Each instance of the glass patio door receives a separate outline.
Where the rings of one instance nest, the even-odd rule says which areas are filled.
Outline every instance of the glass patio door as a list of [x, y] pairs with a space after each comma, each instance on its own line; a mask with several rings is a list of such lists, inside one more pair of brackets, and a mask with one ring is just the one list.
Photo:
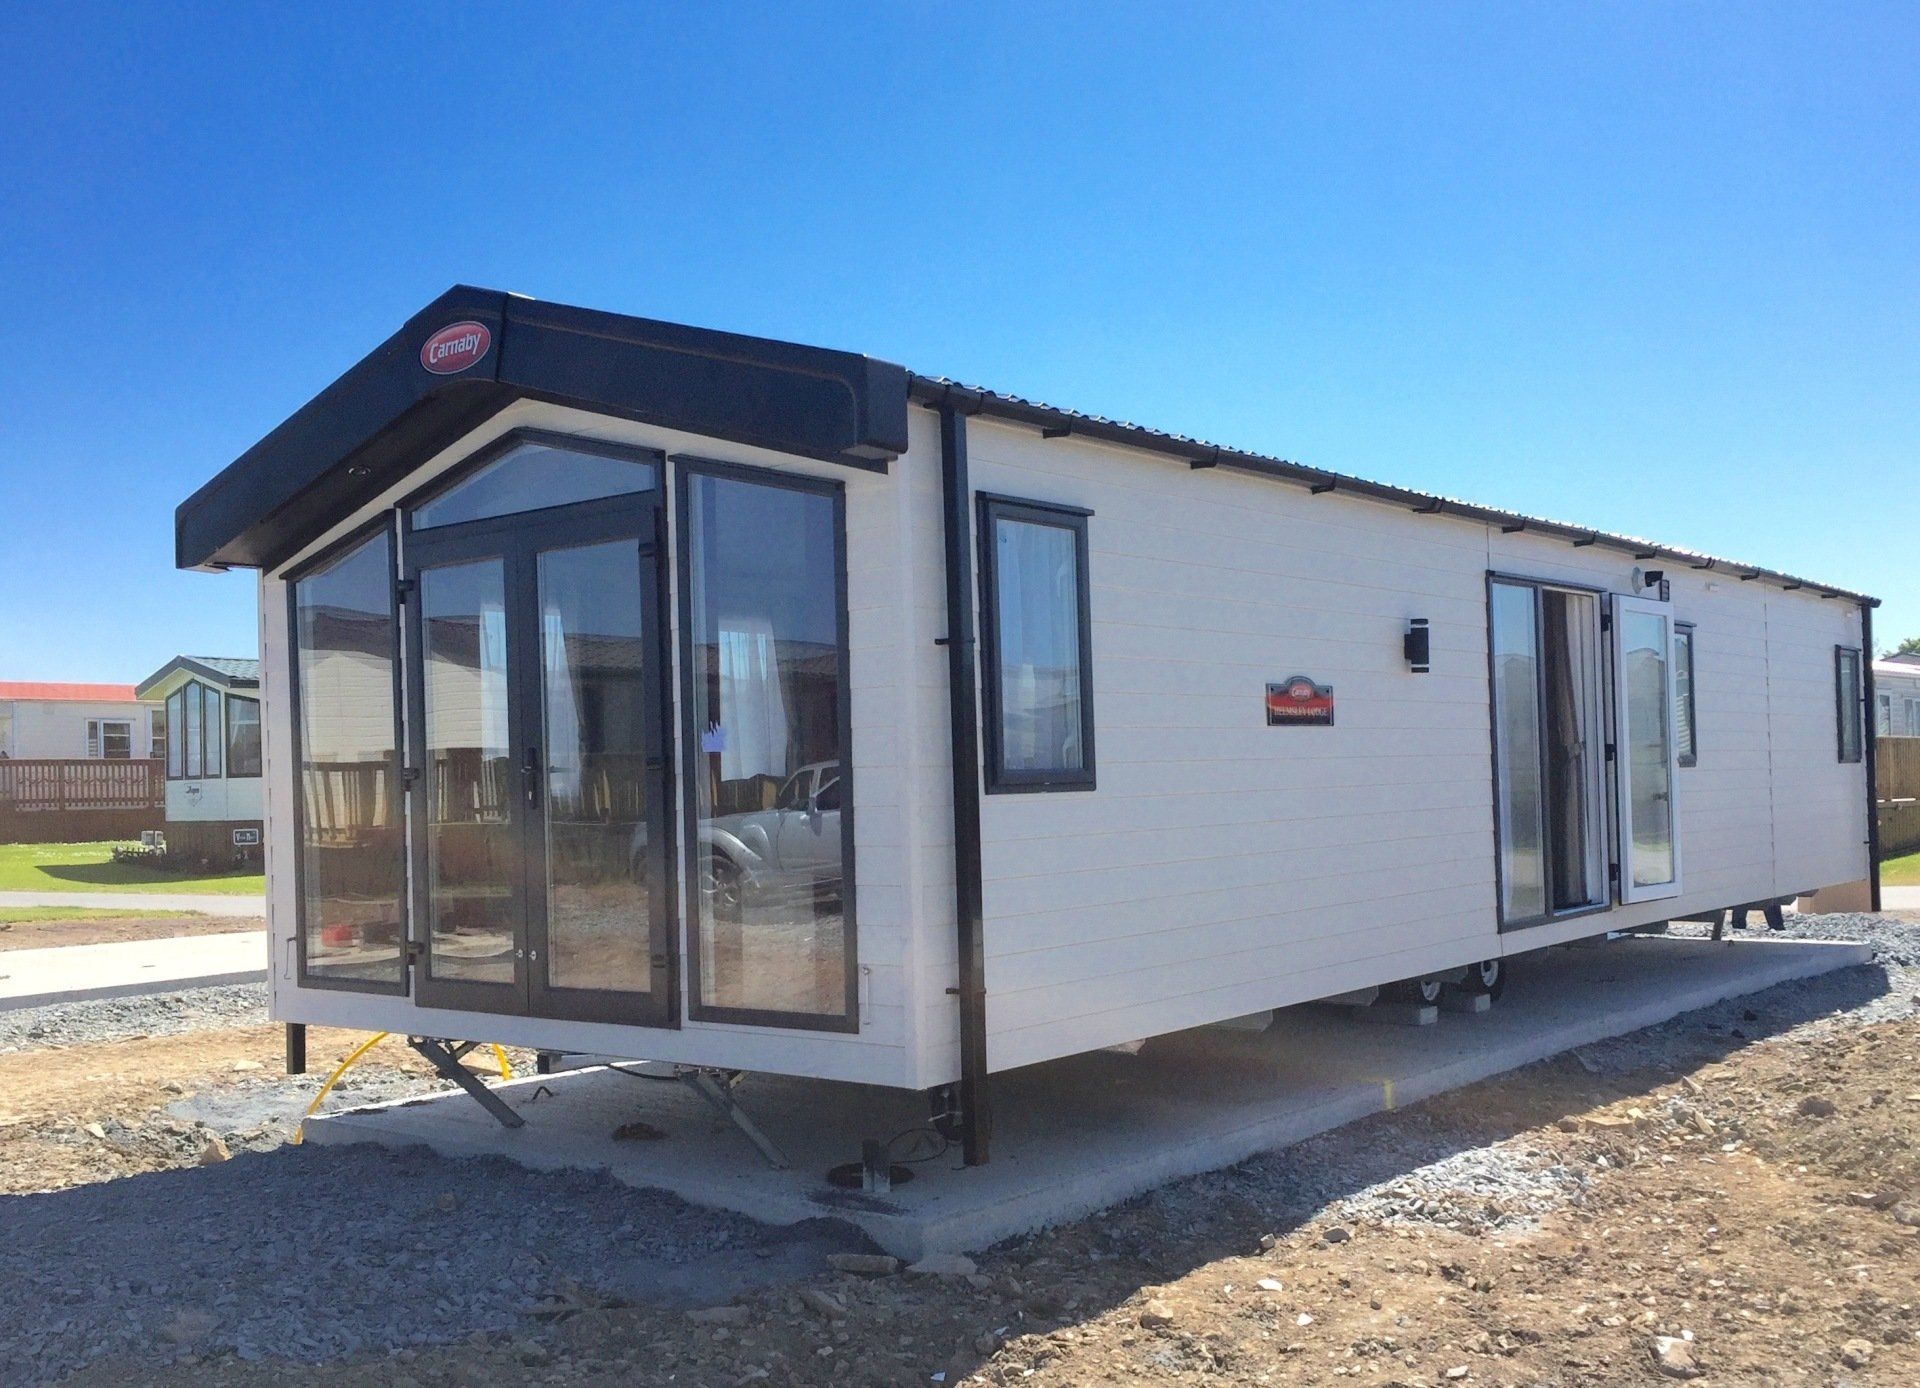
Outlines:
[[416, 768], [412, 822], [417, 935], [423, 950], [415, 991], [421, 1005], [649, 1025], [671, 1024], [674, 986], [668, 913], [667, 776], [655, 503], [644, 494], [411, 531], [408, 535], [411, 765]]
[[1681, 860], [1677, 831], [1674, 637], [1672, 612], [1669, 604], [1617, 594], [1613, 599], [1613, 641], [1616, 799], [1621, 902], [1628, 903], [1676, 897], [1681, 892]]

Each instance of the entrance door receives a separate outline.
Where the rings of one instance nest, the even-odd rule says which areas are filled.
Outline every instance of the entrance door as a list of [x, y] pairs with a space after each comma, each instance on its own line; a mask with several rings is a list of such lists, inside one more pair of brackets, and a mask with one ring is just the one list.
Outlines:
[[1621, 901], [1627, 903], [1675, 897], [1681, 892], [1680, 850], [1677, 836], [1674, 635], [1671, 607], [1666, 603], [1617, 594], [1613, 600], [1617, 823]]
[[416, 985], [418, 1002], [431, 1006], [651, 1025], [673, 1023], [667, 768], [655, 494], [650, 493], [408, 531], [410, 764], [419, 770], [413, 785], [416, 912], [424, 954]]

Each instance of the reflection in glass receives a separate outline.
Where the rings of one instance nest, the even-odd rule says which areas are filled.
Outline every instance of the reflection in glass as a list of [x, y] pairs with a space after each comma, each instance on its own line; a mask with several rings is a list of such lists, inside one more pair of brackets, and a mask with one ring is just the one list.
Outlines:
[[526, 442], [487, 463], [413, 511], [415, 529], [431, 528], [650, 490], [655, 484], [656, 472], [652, 464]]
[[1547, 904], [1544, 858], [1543, 792], [1540, 730], [1538, 626], [1534, 588], [1498, 582], [1491, 585], [1492, 647], [1497, 758], [1496, 768], [1497, 810], [1500, 831], [1503, 916], [1509, 921], [1544, 915]]
[[689, 614], [696, 812], [698, 995], [703, 1006], [840, 1017], [851, 1012], [846, 965], [851, 942], [846, 913], [847, 848], [843, 827], [841, 727], [846, 675], [839, 645], [840, 594], [835, 500], [827, 495], [697, 473], [688, 475]]
[[428, 908], [432, 974], [440, 980], [509, 984], [514, 980], [515, 908], [512, 885], [518, 877], [518, 832], [514, 811], [518, 784], [509, 744], [504, 573], [499, 559], [422, 570], [419, 580], [423, 653], [427, 792], [427, 890], [421, 895]]
[[227, 700], [227, 775], [234, 777], [258, 777], [262, 771], [261, 749], [260, 706], [257, 700], [232, 694]]
[[1626, 706], [1625, 751], [1629, 764], [1631, 874], [1635, 886], [1652, 886], [1671, 882], [1675, 875], [1672, 809], [1671, 730], [1668, 671], [1671, 652], [1667, 618], [1646, 611], [1628, 610], [1621, 615], [1621, 658], [1623, 663]]
[[1604, 874], [1601, 858], [1602, 772], [1594, 694], [1598, 665], [1598, 607], [1595, 595], [1556, 589], [1539, 590], [1544, 641], [1541, 673], [1544, 679], [1546, 815], [1551, 907], [1558, 912], [1595, 904], [1603, 892]]
[[[397, 987], [403, 982], [404, 822], [398, 771], [394, 701], [393, 569], [389, 535], [383, 531], [293, 585], [296, 626], [296, 707], [300, 762], [301, 827], [299, 884], [307, 970], [312, 977]], [[201, 721], [183, 699], [182, 716], [170, 722], [169, 758], [186, 755], [185, 744]]]
[[999, 669], [1000, 746], [1003, 770], [1017, 772], [1078, 771], [1086, 767], [1082, 735], [1077, 530], [1002, 517], [995, 522], [996, 641]]
[[646, 992], [651, 983], [647, 762], [644, 722], [643, 615], [638, 548], [632, 540], [541, 553], [538, 559], [546, 792], [545, 797], [548, 947], [546, 980], [551, 987]]

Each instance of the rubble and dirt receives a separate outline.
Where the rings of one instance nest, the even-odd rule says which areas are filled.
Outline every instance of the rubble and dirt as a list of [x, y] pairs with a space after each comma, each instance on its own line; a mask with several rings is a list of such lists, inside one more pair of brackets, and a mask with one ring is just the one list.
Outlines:
[[162, 912], [146, 915], [102, 911], [71, 916], [20, 920], [0, 920], [0, 953], [16, 950], [112, 943], [266, 930], [265, 919], [258, 917], [220, 916], [180, 912]]
[[[0, 1202], [0, 1272], [13, 1290], [0, 1312], [0, 1381], [200, 1385], [751, 1384], [1266, 1384], [1529, 1385], [1711, 1383], [1903, 1384], [1920, 1380], [1920, 988], [1912, 922], [1845, 918], [1881, 954], [1874, 964], [1768, 990], [1375, 1118], [966, 1259], [896, 1270], [836, 1225], [786, 1236], [594, 1177], [356, 1149], [249, 1146], [250, 1098], [286, 1081], [232, 1066], [278, 1053], [273, 1028], [101, 1043], [0, 1058], [0, 1105], [24, 1071], [62, 1064], [39, 1108], [1, 1118], [0, 1163], [17, 1195]], [[192, 1137], [146, 1149], [127, 1130], [185, 1123]], [[63, 1166], [58, 1151], [107, 1149], [108, 1139], [133, 1151]], [[209, 1138], [225, 1142], [232, 1158], [197, 1166]], [[432, 1083], [400, 1062], [383, 1084]]]

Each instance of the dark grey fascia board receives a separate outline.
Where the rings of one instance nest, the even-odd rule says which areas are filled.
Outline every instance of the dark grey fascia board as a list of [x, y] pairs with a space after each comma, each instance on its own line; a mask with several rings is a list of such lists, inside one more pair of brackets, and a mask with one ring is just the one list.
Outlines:
[[[899, 366], [854, 354], [531, 300], [491, 290], [458, 285], [442, 295], [184, 502], [176, 512], [176, 561], [181, 568], [273, 567], [403, 478], [422, 461], [519, 399], [536, 399], [775, 451], [881, 471], [907, 447], [906, 372]], [[419, 361], [423, 344], [441, 328], [468, 321], [484, 325], [491, 339], [483, 356], [456, 374], [435, 375]]]

